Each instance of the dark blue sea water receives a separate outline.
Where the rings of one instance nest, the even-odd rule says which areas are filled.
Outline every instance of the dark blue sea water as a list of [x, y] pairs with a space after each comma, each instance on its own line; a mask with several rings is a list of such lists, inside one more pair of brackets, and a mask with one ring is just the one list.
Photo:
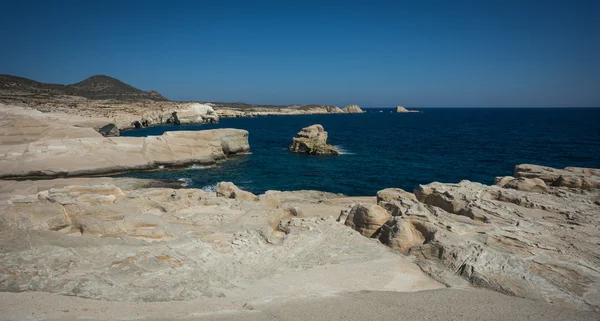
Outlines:
[[[173, 171], [135, 172], [124, 175], [143, 178], [191, 180], [190, 187], [209, 189], [221, 181], [229, 181], [258, 194], [270, 189], [281, 190], [312, 189], [354, 195], [374, 195], [378, 190], [388, 187], [398, 187], [411, 191], [419, 185], [435, 181], [456, 182], [466, 179], [491, 185], [495, 176], [512, 175], [515, 164], [530, 163], [562, 168], [567, 166], [600, 167], [600, 108], [463, 109], [429, 108], [420, 113], [408, 114], [391, 113], [392, 109], [370, 109], [364, 114], [287, 116], [274, 116], [255, 118], [222, 119], [220, 124], [193, 126], [163, 126], [127, 131], [122, 136], [161, 135], [164, 131], [183, 130], [199, 130], [217, 128], [241, 128], [249, 131], [251, 154], [232, 157], [214, 167]], [[301, 128], [321, 123], [329, 134], [329, 142], [344, 151], [342, 156], [322, 157], [295, 154], [286, 150], [292, 139]]]

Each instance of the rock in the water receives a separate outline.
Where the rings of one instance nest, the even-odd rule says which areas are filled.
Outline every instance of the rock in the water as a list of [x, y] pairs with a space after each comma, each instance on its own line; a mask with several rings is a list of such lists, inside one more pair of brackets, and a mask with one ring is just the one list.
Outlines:
[[104, 136], [107, 137], [115, 137], [120, 136], [120, 132], [118, 128], [115, 124], [111, 123], [110, 123], [98, 129], [98, 132]]
[[370, 237], [375, 236], [383, 224], [385, 224], [391, 216], [385, 209], [377, 205], [371, 204], [356, 204], [347, 215], [345, 222], [346, 225], [361, 233], [363, 236]]
[[327, 143], [328, 133], [324, 129], [322, 125], [316, 124], [303, 128], [292, 141], [292, 143], [289, 147], [289, 150], [293, 152], [314, 155], [339, 155], [340, 153], [331, 145]]
[[348, 105], [343, 108], [342, 109], [343, 112], [348, 113], [364, 113], [364, 112], [359, 106], [354, 104], [349, 104], [351, 105]]
[[420, 111], [416, 110], [409, 110], [404, 107], [399, 105], [398, 107], [397, 105], [396, 112], [399, 113], [413, 113], [417, 112], [417, 113]]

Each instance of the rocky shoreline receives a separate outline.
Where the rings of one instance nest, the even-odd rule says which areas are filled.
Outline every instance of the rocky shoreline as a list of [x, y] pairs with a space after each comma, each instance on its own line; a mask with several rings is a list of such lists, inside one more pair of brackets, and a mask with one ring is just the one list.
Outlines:
[[88, 125], [85, 118], [72, 117], [55, 113], [42, 113], [28, 109], [12, 108], [0, 108], [0, 114], [3, 118], [0, 133], [0, 178], [39, 177], [65, 177], [116, 173], [131, 170], [144, 170], [157, 169], [161, 166], [175, 167], [196, 164], [212, 164], [231, 155], [250, 151], [247, 131], [234, 129], [221, 129], [202, 131], [185, 131], [167, 132], [160, 136], [138, 137], [105, 137], [91, 128], [80, 127]]
[[498, 179], [497, 187], [466, 181], [455, 184], [433, 183], [421, 186], [412, 194], [399, 189], [385, 189], [377, 193], [377, 205], [356, 205], [342, 214], [339, 220], [368, 237], [377, 239], [399, 253], [410, 256], [429, 275], [450, 287], [465, 281], [473, 285], [515, 296], [554, 303], [563, 306], [600, 311], [600, 247], [600, 239], [597, 231], [600, 221], [600, 192], [594, 184], [600, 177], [596, 169], [578, 168], [556, 169], [528, 164], [516, 166], [514, 177]]
[[[516, 166], [512, 177], [497, 177], [494, 187], [467, 181], [451, 184], [435, 182], [421, 186], [413, 193], [390, 187], [371, 196], [353, 197], [318, 191], [269, 191], [258, 196], [227, 182], [219, 183], [215, 192], [183, 188], [175, 183], [125, 178], [86, 177], [39, 180], [0, 180], [0, 292], [37, 291], [99, 300], [161, 302], [198, 300], [243, 309], [276, 298], [291, 298], [360, 291], [417, 291], [446, 288], [473, 290], [484, 289], [579, 310], [600, 311], [600, 235], [600, 169], [570, 167], [559, 169], [527, 164]], [[159, 137], [104, 137], [94, 129], [109, 119], [2, 105], [0, 109], [0, 178], [24, 178], [28, 176], [69, 177], [199, 163], [212, 163], [249, 150], [248, 131], [234, 129], [168, 132]], [[326, 144], [323, 128], [314, 127], [311, 136]]]
[[[519, 297], [549, 302], [562, 307], [600, 311], [598, 232], [600, 192], [594, 188], [580, 189], [555, 185], [542, 192], [529, 190], [530, 184], [491, 186], [465, 181], [455, 184], [430, 183], [410, 193], [394, 188], [381, 190], [376, 197], [352, 197], [316, 191], [273, 192], [257, 195], [241, 190], [231, 183], [220, 183], [216, 192], [161, 186], [161, 182], [120, 178], [73, 178], [38, 181], [0, 181], [0, 225], [3, 249], [0, 265], [0, 291], [42, 291], [105, 300], [132, 301], [157, 301], [186, 300], [212, 296], [258, 298], [251, 284], [258, 285], [277, 274], [299, 271], [322, 283], [331, 276], [321, 271], [326, 266], [347, 269], [358, 262], [371, 269], [382, 264], [404, 266], [401, 274], [420, 284], [417, 289], [480, 287]], [[362, 289], [390, 290], [389, 286], [361, 276]], [[356, 288], [327, 283], [327, 288], [343, 291]], [[391, 278], [390, 273], [378, 268], [375, 277]], [[278, 295], [294, 297], [296, 292], [280, 289]], [[407, 291], [411, 285], [403, 283], [395, 290]], [[593, 172], [587, 169], [572, 169], [581, 173]], [[537, 169], [532, 164], [516, 168]], [[28, 238], [27, 245], [16, 240]]]

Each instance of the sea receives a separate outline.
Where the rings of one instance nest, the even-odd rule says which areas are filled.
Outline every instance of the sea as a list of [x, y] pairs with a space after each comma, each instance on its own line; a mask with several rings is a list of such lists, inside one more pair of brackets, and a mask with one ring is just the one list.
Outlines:
[[[512, 175], [515, 165], [527, 163], [562, 168], [569, 166], [600, 168], [600, 108], [423, 108], [420, 113], [397, 113], [391, 108], [368, 108], [364, 114], [338, 114], [283, 116], [270, 116], [251, 118], [225, 118], [218, 124], [172, 126], [168, 125], [125, 131], [121, 136], [137, 136], [160, 135], [166, 131], [235, 128], [248, 130], [251, 153], [233, 156], [212, 166], [193, 165], [184, 170], [168, 170], [130, 172], [119, 176], [180, 181], [183, 186], [213, 191], [218, 182], [231, 181], [243, 189], [259, 194], [269, 190], [318, 190], [354, 196], [373, 196], [379, 190], [390, 187], [412, 191], [420, 185], [432, 182], [455, 183], [466, 180], [492, 185], [495, 177]], [[343, 153], [338, 156], [315, 156], [298, 154], [287, 151], [292, 139], [303, 127], [321, 123], [329, 135], [329, 142]]]

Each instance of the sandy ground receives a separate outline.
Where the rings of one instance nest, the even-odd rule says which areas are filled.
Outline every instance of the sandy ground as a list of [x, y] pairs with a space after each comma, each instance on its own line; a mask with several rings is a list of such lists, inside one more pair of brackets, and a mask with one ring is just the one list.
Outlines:
[[[416, 292], [381, 292], [369, 291], [313, 296], [284, 301], [275, 300], [256, 304], [247, 304], [240, 309], [216, 299], [177, 302], [155, 302], [151, 303], [98, 301], [38, 292], [20, 293], [0, 293], [0, 320], [7, 320], [138, 320], [147, 321], [170, 320], [505, 320], [509, 321], [524, 320], [574, 320], [600, 320], [600, 313], [561, 308], [550, 304], [511, 297], [490, 291], [478, 290], [442, 289]], [[218, 312], [204, 312], [208, 307]]]

